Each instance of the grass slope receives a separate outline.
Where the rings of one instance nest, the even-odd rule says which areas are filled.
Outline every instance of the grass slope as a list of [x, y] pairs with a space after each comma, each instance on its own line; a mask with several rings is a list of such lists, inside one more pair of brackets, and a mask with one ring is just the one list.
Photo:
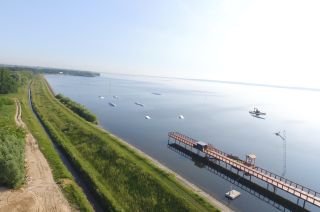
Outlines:
[[216, 209], [199, 196], [178, 182], [173, 176], [158, 168], [154, 164], [122, 142], [108, 133], [100, 129], [96, 126], [85, 121], [71, 112], [68, 108], [55, 99], [43, 77], [39, 76], [32, 85], [33, 104], [37, 112], [51, 135], [54, 139], [64, 150], [77, 168], [81, 171], [104, 204], [106, 210], [115, 211], [215, 211]]
[[29, 104], [28, 93], [28, 86], [23, 86], [19, 92], [16, 96], [19, 100], [21, 104], [22, 110], [22, 118], [25, 123], [30, 131], [37, 141], [40, 149], [43, 154], [48, 162], [53, 174], [54, 179], [59, 185], [64, 195], [72, 207], [77, 210], [89, 212], [93, 210], [89, 202], [79, 186], [76, 183], [74, 179], [71, 174], [64, 165], [58, 154], [54, 148], [44, 129], [42, 127], [33, 113]]

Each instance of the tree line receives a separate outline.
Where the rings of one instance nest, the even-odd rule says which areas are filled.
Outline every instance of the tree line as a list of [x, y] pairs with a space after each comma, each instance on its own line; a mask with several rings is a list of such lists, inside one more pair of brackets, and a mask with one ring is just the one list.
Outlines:
[[13, 93], [17, 92], [18, 89], [22, 84], [27, 83], [28, 79], [31, 77], [31, 73], [29, 72], [20, 72], [12, 71], [6, 68], [0, 68], [0, 94], [4, 94]]

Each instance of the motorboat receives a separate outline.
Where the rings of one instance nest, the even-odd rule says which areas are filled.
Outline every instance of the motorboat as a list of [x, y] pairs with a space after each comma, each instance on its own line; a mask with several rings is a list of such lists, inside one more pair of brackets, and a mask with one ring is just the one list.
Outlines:
[[255, 116], [266, 115], [266, 113], [262, 112], [257, 108], [255, 108], [251, 111], [249, 111], [249, 113]]
[[113, 107], [116, 107], [117, 105], [111, 102], [109, 102], [109, 105]]
[[146, 114], [145, 119], [147, 119], [147, 120], [151, 119], [151, 117], [147, 115]]
[[114, 99], [118, 99], [119, 97], [115, 95], [113, 97]]
[[144, 107], [144, 105], [138, 102], [135, 102], [135, 104], [139, 106]]
[[184, 116], [183, 115], [179, 115], [178, 118], [180, 119], [184, 119]]
[[99, 97], [100, 99], [104, 99], [105, 97], [100, 95]]

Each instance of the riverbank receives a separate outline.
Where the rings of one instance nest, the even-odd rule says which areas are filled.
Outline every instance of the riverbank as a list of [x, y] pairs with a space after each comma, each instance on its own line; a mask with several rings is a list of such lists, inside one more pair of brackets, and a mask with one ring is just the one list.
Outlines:
[[54, 140], [64, 151], [68, 155], [72, 162], [81, 172], [85, 177], [97, 196], [104, 204], [105, 209], [113, 211], [117, 210], [132, 211], [150, 211], [154, 210], [175, 211], [215, 211], [218, 209], [212, 206], [206, 199], [194, 192], [188, 187], [177, 180], [173, 174], [161, 169], [144, 156], [109, 133], [101, 130], [96, 126], [85, 121], [72, 112], [62, 104], [56, 100], [50, 91], [46, 82], [42, 77], [38, 77], [34, 82], [32, 86], [33, 102], [34, 107], [50, 135]]
[[[108, 133], [119, 141], [124, 143], [147, 159], [159, 168], [172, 175], [181, 183], [185, 186], [189, 188], [194, 192], [200, 196], [205, 199], [220, 210], [224, 212], [233, 212], [233, 210], [221, 202], [210, 195], [194, 184], [190, 182], [184, 178], [180, 175], [170, 169], [158, 161], [142, 151], [137, 148], [124, 140], [113, 134], [109, 132]], [[100, 126], [99, 126], [101, 130], [103, 130], [107, 132], [105, 129]]]

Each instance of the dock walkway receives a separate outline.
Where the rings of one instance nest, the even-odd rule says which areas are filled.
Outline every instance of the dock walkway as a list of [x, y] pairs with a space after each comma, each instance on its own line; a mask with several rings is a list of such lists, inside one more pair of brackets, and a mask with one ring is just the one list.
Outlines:
[[[302, 200], [304, 200], [303, 207], [306, 201], [320, 208], [320, 193], [280, 176], [259, 167], [251, 165], [235, 159], [229, 157], [229, 154], [223, 152], [217, 149], [210, 145], [205, 148], [197, 150], [203, 152], [207, 157], [211, 157], [218, 160], [223, 162], [227, 165], [229, 165], [246, 174], [250, 176], [253, 176], [260, 180], [265, 182], [269, 185], [272, 185], [274, 188], [274, 193], [276, 188], [278, 188], [297, 197]], [[168, 136], [176, 142], [182, 143], [192, 148], [196, 148], [199, 141], [196, 140], [177, 132], [169, 132]]]

